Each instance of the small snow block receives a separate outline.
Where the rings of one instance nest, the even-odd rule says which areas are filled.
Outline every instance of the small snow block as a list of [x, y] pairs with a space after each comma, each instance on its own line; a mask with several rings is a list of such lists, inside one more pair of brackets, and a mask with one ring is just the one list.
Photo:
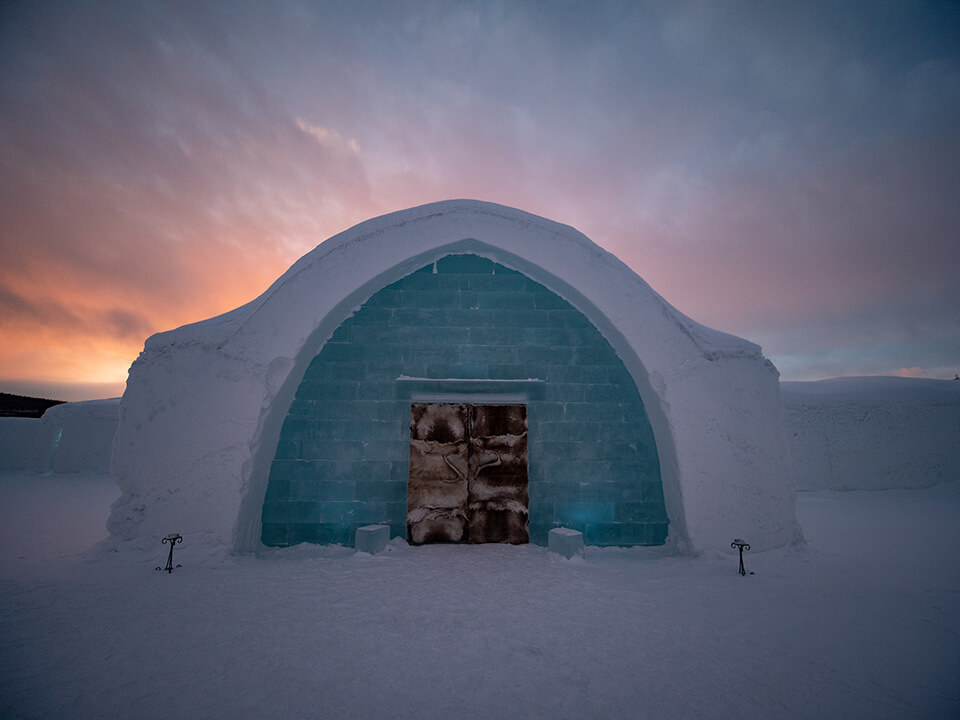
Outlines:
[[357, 528], [355, 536], [355, 550], [375, 554], [384, 550], [390, 538], [390, 525], [369, 525]]
[[554, 528], [549, 531], [548, 536], [549, 550], [562, 555], [569, 559], [576, 555], [582, 555], [584, 550], [583, 533], [569, 528]]

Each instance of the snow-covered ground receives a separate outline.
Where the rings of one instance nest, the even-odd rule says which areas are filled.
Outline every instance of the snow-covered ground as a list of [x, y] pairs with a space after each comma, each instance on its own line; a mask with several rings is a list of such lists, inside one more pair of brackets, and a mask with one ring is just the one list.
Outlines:
[[893, 377], [836, 378], [817, 382], [781, 382], [787, 438], [790, 445], [794, 486], [801, 490], [869, 490], [924, 487], [960, 479], [960, 381]]
[[295, 548], [239, 557], [190, 535], [174, 551], [182, 567], [169, 574], [153, 569], [165, 563], [167, 548], [158, 542], [96, 545], [117, 490], [107, 475], [6, 474], [0, 480], [0, 718], [958, 718], [960, 710], [960, 481], [914, 490], [800, 493], [797, 506], [806, 546], [744, 555], [749, 576], [739, 577], [735, 554], [669, 558], [649, 550], [589, 549], [584, 559], [565, 560], [536, 546], [407, 546], [397, 540], [382, 555], [368, 556], [340, 548]]
[[[120, 491], [106, 472], [118, 401], [69, 404], [42, 420], [5, 419], [0, 425], [0, 718], [11, 718], [835, 718], [959, 718], [960, 714], [960, 406], [960, 383], [881, 378], [783, 384], [786, 420], [798, 488], [797, 513], [807, 544], [775, 551], [746, 553], [747, 577], [738, 576], [736, 555], [724, 547], [696, 558], [667, 556], [654, 549], [589, 549], [585, 558], [568, 561], [535, 546], [408, 546], [396, 539], [385, 553], [371, 557], [342, 548], [300, 547], [239, 557], [201, 535], [188, 535], [174, 553], [182, 567], [170, 574], [154, 570], [166, 562], [167, 547], [154, 538], [125, 543], [106, 539], [105, 522]], [[845, 492], [821, 488], [873, 488]]]

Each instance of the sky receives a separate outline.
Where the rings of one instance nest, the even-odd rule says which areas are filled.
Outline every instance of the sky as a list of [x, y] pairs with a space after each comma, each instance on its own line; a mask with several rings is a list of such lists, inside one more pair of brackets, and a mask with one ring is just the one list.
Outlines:
[[370, 217], [446, 198], [472, 198], [505, 204], [573, 226], [624, 261], [670, 303], [700, 323], [758, 342], [786, 380], [881, 374], [952, 379], [960, 369], [960, 4], [949, 2], [483, 2], [243, 2], [64, 2], [0, 2], [0, 390], [73, 401], [121, 395], [129, 366], [150, 334], [223, 313], [258, 296], [297, 259], [327, 238]]

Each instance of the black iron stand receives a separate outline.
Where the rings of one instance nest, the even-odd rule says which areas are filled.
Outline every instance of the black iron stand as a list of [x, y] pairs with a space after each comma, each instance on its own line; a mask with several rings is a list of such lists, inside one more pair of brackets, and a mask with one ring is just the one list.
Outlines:
[[[182, 541], [182, 536], [178, 534], [172, 534], [165, 537], [160, 541], [164, 544], [168, 543], [170, 544], [170, 548], [166, 566], [163, 568], [159, 567], [154, 568], [159, 571], [164, 570], [171, 574], [174, 567], [173, 562], [173, 549], [175, 544]], [[175, 566], [178, 568], [182, 567], [179, 563]]]
[[743, 560], [743, 550], [745, 549], [749, 551], [750, 547], [749, 543], [744, 542], [739, 539], [735, 539], [731, 544], [731, 548], [735, 547], [739, 548], [739, 569], [738, 571], [741, 576], [745, 576], [747, 574], [744, 567]]

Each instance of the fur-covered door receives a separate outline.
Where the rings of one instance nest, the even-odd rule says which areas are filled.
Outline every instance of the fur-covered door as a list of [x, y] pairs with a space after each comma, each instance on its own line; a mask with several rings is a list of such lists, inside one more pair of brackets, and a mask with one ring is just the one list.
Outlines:
[[451, 542], [465, 541], [472, 543], [503, 542], [519, 544], [528, 542], [527, 435], [526, 409], [524, 405], [477, 405], [434, 403], [414, 403], [411, 409], [411, 431], [407, 534], [410, 543]]

